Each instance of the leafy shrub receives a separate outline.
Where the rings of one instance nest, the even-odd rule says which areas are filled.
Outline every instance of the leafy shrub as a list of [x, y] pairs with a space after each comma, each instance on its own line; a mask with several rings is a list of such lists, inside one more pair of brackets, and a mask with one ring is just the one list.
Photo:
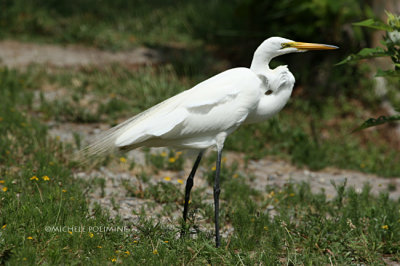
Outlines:
[[[338, 64], [341, 64], [373, 58], [380, 57], [390, 57], [393, 64], [393, 69], [385, 70], [378, 69], [376, 76], [383, 77], [391, 77], [400, 82], [400, 16], [387, 12], [388, 19], [386, 24], [380, 20], [370, 19], [355, 24], [353, 25], [366, 27], [385, 31], [386, 33], [381, 43], [384, 47], [366, 48], [363, 49], [356, 54], [351, 55]], [[353, 131], [356, 131], [393, 121], [400, 120], [400, 115], [393, 115], [391, 116], [381, 116], [377, 119], [373, 118], [368, 119], [360, 126]]]

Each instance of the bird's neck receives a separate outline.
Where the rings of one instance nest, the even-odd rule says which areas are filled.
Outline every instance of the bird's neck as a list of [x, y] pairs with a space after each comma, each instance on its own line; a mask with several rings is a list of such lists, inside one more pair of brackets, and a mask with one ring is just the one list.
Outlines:
[[261, 74], [265, 73], [266, 70], [270, 70], [269, 65], [270, 61], [272, 60], [274, 56], [267, 52], [262, 50], [263, 49], [257, 49], [254, 54], [253, 59], [251, 63], [250, 69], [255, 73], [257, 74]]

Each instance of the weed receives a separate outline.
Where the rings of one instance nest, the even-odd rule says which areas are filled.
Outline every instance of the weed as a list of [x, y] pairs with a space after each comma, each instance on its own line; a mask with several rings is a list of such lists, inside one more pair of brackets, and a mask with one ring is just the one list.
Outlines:
[[157, 154], [155, 153], [146, 153], [146, 158], [147, 164], [153, 166], [155, 169], [160, 170], [169, 170], [178, 171], [183, 169], [184, 159], [183, 161], [182, 155], [181, 157], [182, 152], [175, 152], [171, 150], [167, 151], [163, 151]]

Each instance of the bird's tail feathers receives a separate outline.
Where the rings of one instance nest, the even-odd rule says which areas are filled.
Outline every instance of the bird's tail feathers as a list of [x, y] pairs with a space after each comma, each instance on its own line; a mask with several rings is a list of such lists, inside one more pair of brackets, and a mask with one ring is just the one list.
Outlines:
[[[168, 106], [168, 102], [174, 101], [175, 97], [178, 97], [179, 94], [152, 107], [143, 112], [142, 112], [120, 124], [110, 129], [96, 137], [96, 139], [90, 144], [78, 152], [77, 158], [79, 162], [83, 164], [87, 162], [92, 158], [98, 157], [110, 154], [117, 150], [125, 147], [117, 147], [115, 144], [116, 140], [126, 131], [126, 129], [136, 125], [147, 118], [151, 114], [155, 111], [163, 107]], [[131, 145], [127, 146], [127, 149], [131, 149], [140, 146], [140, 143], [131, 143]]]
[[115, 144], [117, 139], [124, 131], [127, 126], [131, 126], [131, 123], [138, 118], [141, 114], [135, 116], [116, 126], [111, 128], [104, 132], [98, 135], [92, 143], [88, 145], [84, 148], [78, 151], [77, 158], [79, 163], [84, 164], [88, 162], [89, 160], [103, 156], [111, 154], [119, 149]]
[[[113, 153], [120, 148], [115, 145], [116, 140], [125, 132], [128, 127], [132, 127], [137, 123], [146, 118], [150, 113], [158, 108], [167, 102], [168, 100], [158, 104], [135, 116], [112, 128], [97, 136], [93, 142], [84, 148], [79, 151], [76, 157], [79, 163], [84, 164], [88, 162], [89, 160]], [[132, 149], [133, 145], [129, 147]]]

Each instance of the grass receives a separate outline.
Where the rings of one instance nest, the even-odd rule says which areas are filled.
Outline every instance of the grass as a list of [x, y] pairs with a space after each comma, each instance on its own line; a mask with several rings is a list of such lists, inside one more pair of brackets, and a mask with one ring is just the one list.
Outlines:
[[6, 38], [18, 36], [20, 40], [48, 41], [60, 43], [79, 43], [110, 50], [118, 50], [132, 48], [141, 44], [156, 45], [163, 45], [167, 43], [196, 43], [196, 39], [191, 36], [191, 30], [188, 22], [190, 14], [195, 15], [196, 8], [202, 5], [192, 3], [168, 1], [149, 2], [141, 0], [128, 3], [124, 1], [102, 1], [101, 5], [91, 0], [85, 0], [76, 5], [72, 5], [66, 1], [55, 2], [43, 1], [26, 3], [22, 1], [10, 2], [4, 2], [1, 7], [7, 11], [0, 15], [0, 25], [8, 25], [7, 29], [3, 26], [0, 32], [0, 38]]
[[[22, 74], [16, 71], [1, 69], [0, 146], [1, 179], [0, 202], [0, 263], [8, 265], [25, 264], [57, 264], [65, 262], [72, 264], [86, 263], [97, 264], [125, 263], [130, 264], [144, 263], [149, 264], [254, 264], [263, 263], [267, 265], [276, 264], [383, 264], [383, 258], [398, 261], [400, 257], [400, 224], [399, 201], [390, 200], [386, 193], [373, 197], [367, 184], [360, 193], [342, 184], [336, 184], [337, 196], [331, 200], [327, 199], [324, 193], [312, 194], [308, 184], [288, 185], [279, 190], [273, 187], [255, 190], [245, 183], [246, 177], [236, 174], [234, 166], [223, 167], [221, 179], [222, 185], [222, 204], [221, 220], [224, 226], [234, 228], [233, 234], [222, 239], [222, 248], [214, 249], [214, 239], [212, 235], [212, 205], [208, 194], [195, 189], [192, 199], [189, 227], [196, 232], [196, 238], [188, 237], [181, 239], [177, 237], [180, 231], [180, 219], [162, 223], [158, 219], [144, 218], [150, 214], [143, 208], [140, 221], [127, 223], [118, 218], [112, 219], [99, 205], [90, 212], [84, 192], [90, 183], [73, 177], [74, 164], [65, 156], [73, 150], [72, 144], [64, 144], [47, 136], [47, 127], [27, 113], [33, 104], [31, 73]], [[147, 186], [142, 194], [133, 194], [137, 197], [148, 198], [165, 207], [162, 215], [168, 215], [182, 209], [182, 186], [166, 182]], [[160, 163], [150, 159], [149, 164], [154, 165], [153, 171], [170, 167], [165, 160], [174, 154], [166, 154], [157, 156]], [[205, 163], [210, 171], [204, 174], [211, 179], [214, 172], [210, 165], [214, 158], [206, 158]], [[104, 187], [104, 180], [99, 179], [89, 186]], [[204, 220], [194, 219], [200, 215]]]
[[[307, 184], [289, 185], [278, 191], [269, 186], [263, 191], [257, 191], [245, 184], [245, 177], [235, 176], [234, 171], [227, 170], [222, 173], [222, 210], [221, 219], [224, 225], [236, 229], [229, 237], [222, 240], [222, 248], [214, 249], [214, 240], [209, 230], [199, 229], [197, 220], [191, 220], [189, 226], [196, 229], [196, 238], [176, 238], [180, 231], [179, 220], [161, 224], [159, 220], [143, 218], [149, 213], [143, 212], [139, 221], [132, 223], [125, 223], [118, 218], [112, 219], [98, 206], [90, 213], [83, 189], [88, 186], [83, 180], [72, 178], [71, 163], [63, 155], [72, 148], [46, 136], [46, 128], [36, 120], [16, 110], [30, 97], [26, 90], [29, 84], [21, 85], [15, 72], [2, 71], [2, 99], [8, 99], [0, 110], [2, 120], [0, 124], [2, 151], [0, 158], [2, 166], [0, 207], [0, 262], [7, 265], [26, 264], [51, 264], [70, 263], [111, 264], [116, 263], [135, 264], [139, 262], [149, 264], [267, 264], [354, 264], [361, 263], [381, 265], [383, 256], [391, 260], [399, 260], [400, 215], [398, 211], [400, 203], [389, 199], [387, 194], [382, 194], [377, 197], [371, 195], [368, 186], [358, 193], [342, 184], [336, 185], [338, 196], [329, 202], [324, 194], [312, 194]], [[166, 214], [182, 207], [182, 191], [172, 184], [160, 183], [147, 187], [144, 196], [166, 206]], [[191, 211], [203, 211], [207, 223], [211, 223], [212, 205], [204, 202], [208, 197], [195, 190], [192, 198]], [[213, 175], [212, 168], [207, 175]]]

